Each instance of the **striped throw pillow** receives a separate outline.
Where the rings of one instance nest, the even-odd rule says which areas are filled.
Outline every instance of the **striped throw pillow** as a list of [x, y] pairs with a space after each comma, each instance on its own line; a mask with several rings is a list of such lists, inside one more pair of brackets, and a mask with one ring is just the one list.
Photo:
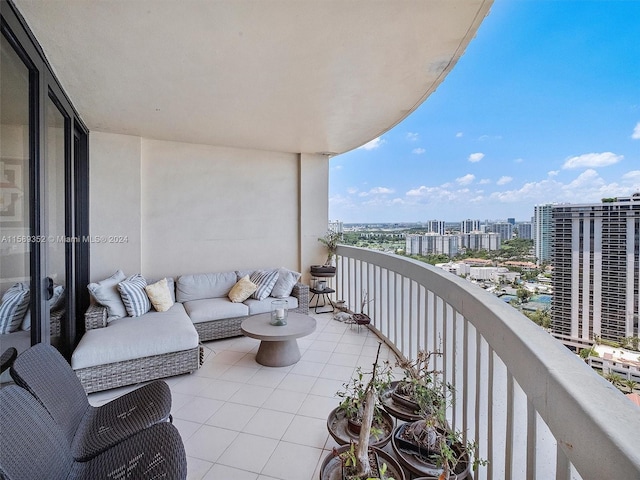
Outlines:
[[143, 315], [151, 309], [151, 303], [145, 290], [147, 283], [144, 277], [140, 274], [136, 274], [119, 283], [118, 286], [118, 291], [119, 291], [127, 312], [130, 317], [137, 317]]
[[257, 285], [257, 289], [251, 296], [252, 299], [263, 300], [269, 296], [278, 278], [279, 273], [278, 270], [269, 271], [257, 270], [250, 275], [250, 281], [256, 285]]
[[18, 330], [26, 313], [29, 306], [30, 298], [29, 284], [25, 282], [15, 284], [4, 293], [0, 307], [0, 334], [6, 334]]

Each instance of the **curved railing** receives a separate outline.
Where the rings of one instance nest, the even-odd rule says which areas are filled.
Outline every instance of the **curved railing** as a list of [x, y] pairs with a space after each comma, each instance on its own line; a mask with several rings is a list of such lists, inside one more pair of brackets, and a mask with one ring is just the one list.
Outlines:
[[488, 466], [479, 468], [475, 478], [497, 479], [640, 479], [640, 409], [551, 336], [512, 307], [464, 279], [426, 264], [403, 257], [354, 247], [339, 246], [335, 286], [337, 299], [344, 299], [352, 310], [359, 312], [364, 291], [371, 301], [365, 308], [378, 334], [401, 355], [412, 359], [420, 349], [440, 349], [445, 353], [436, 365], [455, 388], [455, 404], [448, 416], [452, 426], [465, 432], [468, 439], [478, 443], [478, 456], [490, 461]]

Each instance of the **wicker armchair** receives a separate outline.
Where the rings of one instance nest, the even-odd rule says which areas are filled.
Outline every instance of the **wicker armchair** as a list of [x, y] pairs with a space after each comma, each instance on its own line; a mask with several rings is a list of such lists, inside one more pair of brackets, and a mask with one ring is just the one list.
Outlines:
[[139, 480], [170, 479], [186, 479], [187, 465], [184, 447], [177, 429], [167, 422], [154, 425], [133, 435], [86, 462], [75, 461], [69, 447], [65, 433], [38, 401], [24, 389], [11, 384], [0, 391], [0, 478], [11, 480], [109, 480], [121, 478], [129, 478]]
[[75, 460], [84, 461], [92, 458], [126, 438], [154, 424], [167, 421], [170, 417], [171, 393], [167, 384], [162, 381], [155, 381], [120, 397], [100, 407], [94, 407], [89, 404], [86, 394], [79, 380], [69, 365], [59, 352], [52, 345], [37, 344], [19, 355], [11, 368], [10, 373], [16, 384], [28, 390], [44, 407], [58, 424], [66, 439], [70, 453]]

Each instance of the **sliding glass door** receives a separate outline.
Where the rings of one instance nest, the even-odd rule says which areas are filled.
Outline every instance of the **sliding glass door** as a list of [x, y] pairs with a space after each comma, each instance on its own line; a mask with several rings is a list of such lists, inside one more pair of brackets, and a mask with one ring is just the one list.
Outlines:
[[82, 314], [87, 305], [86, 286], [88, 275], [88, 244], [81, 242], [88, 235], [88, 133], [51, 71], [35, 39], [11, 3], [2, 1], [0, 87], [0, 351], [14, 345], [20, 352], [32, 344], [41, 342], [54, 344], [65, 356], [69, 356], [81, 332]]

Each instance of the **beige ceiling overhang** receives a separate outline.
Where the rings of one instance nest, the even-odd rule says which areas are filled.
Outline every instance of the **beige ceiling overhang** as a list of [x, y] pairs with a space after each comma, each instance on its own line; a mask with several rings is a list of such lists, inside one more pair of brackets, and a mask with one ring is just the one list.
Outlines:
[[313, 0], [228, 0], [13, 0], [45, 52], [62, 85], [89, 129], [157, 139], [277, 151], [312, 153], [323, 152], [342, 153], [364, 144], [400, 122], [432, 93], [461, 56], [489, 10], [492, 0]]

